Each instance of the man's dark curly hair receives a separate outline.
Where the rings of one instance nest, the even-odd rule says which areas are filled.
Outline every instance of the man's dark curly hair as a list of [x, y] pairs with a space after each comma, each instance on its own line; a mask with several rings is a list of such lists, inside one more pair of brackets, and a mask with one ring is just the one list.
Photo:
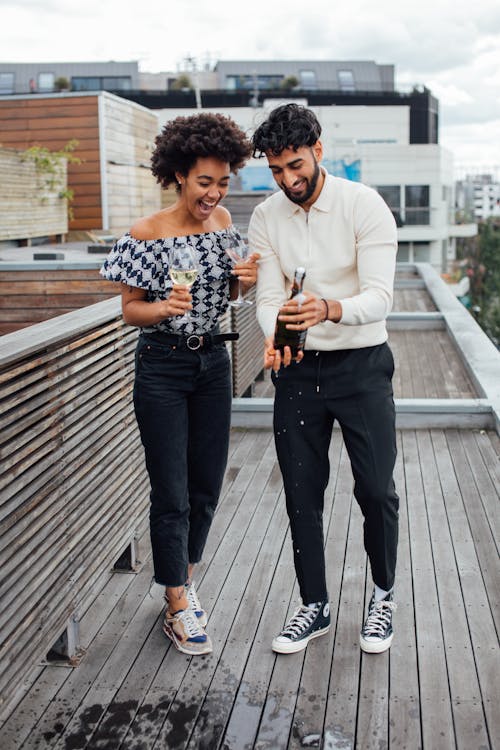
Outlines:
[[199, 158], [213, 157], [229, 164], [231, 172], [236, 172], [252, 154], [252, 145], [243, 132], [233, 120], [220, 114], [201, 113], [187, 117], [178, 117], [167, 123], [155, 140], [155, 148], [151, 158], [152, 172], [164, 189], [176, 181], [175, 172], [186, 176]]
[[321, 126], [313, 112], [305, 107], [294, 103], [289, 103], [278, 107], [271, 112], [267, 120], [262, 123], [256, 130], [252, 138], [253, 148], [253, 155], [261, 158], [267, 151], [278, 157], [286, 148], [298, 149], [303, 146], [314, 146], [321, 134]]

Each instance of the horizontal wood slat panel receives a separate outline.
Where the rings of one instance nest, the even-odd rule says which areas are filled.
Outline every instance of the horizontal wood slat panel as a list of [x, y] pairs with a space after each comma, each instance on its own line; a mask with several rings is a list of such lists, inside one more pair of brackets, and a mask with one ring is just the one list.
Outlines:
[[99, 268], [81, 269], [59, 269], [38, 271], [34, 267], [33, 270], [8, 270], [0, 271], [0, 323], [4, 328], [4, 332], [15, 331], [25, 323], [34, 323], [46, 320], [58, 315], [116, 296], [120, 294], [120, 285], [105, 279], [99, 274]]
[[255, 290], [253, 289], [245, 296], [254, 303], [251, 307], [247, 306], [240, 308], [235, 307], [231, 308], [233, 330], [237, 330], [240, 334], [240, 339], [232, 344], [233, 397], [241, 397], [253, 384], [257, 376], [263, 368], [264, 337], [255, 316]]
[[[97, 579], [107, 571], [130, 540], [131, 534], [145, 523], [148, 510], [148, 481], [131, 401], [136, 331], [114, 316], [96, 328], [89, 323], [78, 335], [69, 328], [61, 339], [49, 347], [41, 346], [28, 357], [21, 357], [0, 370], [0, 408], [2, 423], [0, 430], [0, 452], [2, 459], [0, 474], [0, 562], [2, 566], [0, 626], [3, 634], [0, 646], [0, 692], [5, 701], [17, 690], [27, 670], [43, 657], [64, 630], [68, 619], [89, 597]], [[18, 334], [19, 350], [23, 352], [22, 337], [30, 335], [28, 331]]]

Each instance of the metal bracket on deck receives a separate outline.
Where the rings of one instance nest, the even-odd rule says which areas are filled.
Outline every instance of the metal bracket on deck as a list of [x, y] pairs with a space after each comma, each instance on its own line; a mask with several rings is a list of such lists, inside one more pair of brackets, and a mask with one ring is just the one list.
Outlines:
[[60, 666], [75, 667], [79, 665], [86, 651], [80, 645], [80, 639], [79, 622], [77, 614], [73, 613], [67, 622], [66, 628], [50, 649], [42, 663], [47, 664]]
[[129, 543], [123, 552], [113, 566], [113, 572], [120, 572], [125, 573], [134, 572], [138, 572], [142, 564], [140, 559], [138, 559], [138, 536], [134, 533], [130, 539]]

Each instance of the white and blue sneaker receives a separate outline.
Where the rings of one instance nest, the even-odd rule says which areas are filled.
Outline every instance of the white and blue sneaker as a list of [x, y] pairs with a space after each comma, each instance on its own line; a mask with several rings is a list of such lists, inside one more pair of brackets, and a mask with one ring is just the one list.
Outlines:
[[[189, 607], [190, 610], [195, 614], [201, 627], [205, 629], [208, 619], [206, 611], [202, 609], [195, 587], [194, 581], [185, 583], [185, 592]], [[165, 593], [164, 598], [168, 608], [168, 597]]]
[[389, 592], [384, 599], [377, 601], [373, 592], [368, 608], [368, 613], [364, 624], [360, 634], [360, 646], [362, 650], [367, 653], [381, 653], [390, 648], [394, 636], [392, 624], [392, 618], [393, 612], [396, 608], [396, 604], [393, 601], [393, 593]]
[[174, 613], [166, 612], [165, 618], [163, 624], [163, 631], [167, 637], [171, 640], [176, 648], [181, 652], [188, 655], [202, 655], [211, 653], [213, 649], [211, 640], [199, 622], [199, 620], [191, 609], [185, 609]]
[[273, 639], [272, 644], [273, 651], [284, 654], [295, 653], [304, 650], [312, 639], [327, 633], [330, 628], [330, 610], [328, 601], [324, 601], [307, 606], [303, 605], [297, 609], [293, 615], [279, 635]]

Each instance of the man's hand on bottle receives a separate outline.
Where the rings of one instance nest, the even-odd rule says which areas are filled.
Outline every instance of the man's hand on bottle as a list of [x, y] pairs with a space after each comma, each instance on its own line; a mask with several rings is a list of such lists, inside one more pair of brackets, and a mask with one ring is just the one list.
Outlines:
[[[266, 338], [264, 356], [264, 368], [267, 369], [272, 368], [276, 373], [282, 365], [286, 367], [292, 363], [292, 356], [290, 347], [286, 346], [284, 348], [284, 353], [274, 347], [274, 335]], [[302, 359], [304, 354], [301, 349], [294, 361], [299, 363]]]
[[325, 306], [322, 300], [312, 295], [306, 294], [301, 294], [299, 299], [296, 297], [290, 299], [281, 307], [277, 318], [285, 322], [287, 329], [300, 331], [305, 330], [325, 319]]

